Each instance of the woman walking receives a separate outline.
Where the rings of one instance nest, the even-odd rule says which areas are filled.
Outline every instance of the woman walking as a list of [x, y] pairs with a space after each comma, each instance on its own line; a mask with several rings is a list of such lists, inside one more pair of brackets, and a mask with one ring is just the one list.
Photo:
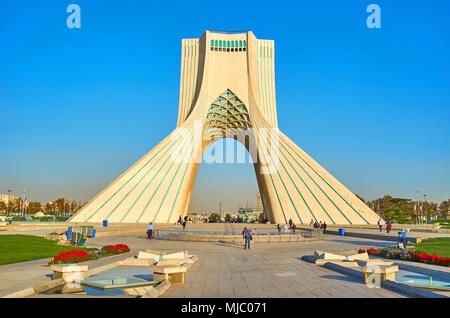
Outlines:
[[392, 225], [390, 221], [389, 222], [388, 220], [386, 230], [388, 234], [390, 232]]

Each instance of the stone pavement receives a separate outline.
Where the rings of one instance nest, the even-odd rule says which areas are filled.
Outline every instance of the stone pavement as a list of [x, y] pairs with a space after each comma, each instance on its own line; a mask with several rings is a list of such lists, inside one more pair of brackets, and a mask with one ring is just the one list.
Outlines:
[[[88, 246], [99, 248], [107, 244], [125, 243], [132, 249], [130, 253], [85, 263], [91, 269], [114, 261], [121, 257], [125, 258], [145, 249], [165, 250], [169, 252], [188, 250], [190, 254], [199, 255], [200, 261], [194, 264], [186, 275], [185, 285], [174, 286], [162, 297], [401, 297], [403, 296], [385, 289], [369, 289], [361, 282], [353, 278], [301, 260], [302, 255], [311, 255], [316, 249], [337, 252], [372, 247], [377, 248], [391, 246], [393, 242], [352, 237], [342, 237], [334, 235], [323, 235], [320, 241], [288, 243], [255, 243], [250, 250], [244, 250], [242, 245], [201, 242], [188, 242], [157, 240], [147, 240], [145, 232], [138, 233], [92, 238], [87, 239]], [[26, 288], [43, 281], [51, 279], [51, 272], [48, 267], [42, 267], [48, 260], [39, 260], [23, 263], [0, 266], [0, 296]], [[277, 225], [243, 224], [188, 224], [187, 231], [242, 231], [243, 225], [259, 231], [274, 231]], [[156, 229], [167, 228], [180, 230], [181, 226], [172, 226], [156, 227]], [[126, 228], [134, 227], [137, 225], [130, 225]]]
[[307, 263], [299, 259], [306, 254], [312, 254], [315, 249], [325, 249], [329, 251], [339, 251], [370, 247], [383, 247], [391, 244], [387, 242], [381, 242], [350, 238], [336, 238], [332, 236], [326, 236], [323, 241], [292, 243], [274, 243], [268, 244], [262, 243], [255, 245], [249, 250], [244, 250], [242, 245], [200, 242], [188, 242], [155, 240], [149, 241], [144, 234], [139, 236], [126, 236], [98, 238], [90, 240], [90, 245], [99, 247], [105, 244], [124, 243], [135, 249], [150, 249], [172, 251], [187, 250], [192, 254], [198, 255], [200, 259], [187, 273], [185, 279], [185, 285], [172, 286], [162, 297], [365, 297], [403, 297], [385, 289], [370, 289], [358, 280], [313, 264]]
[[[48, 263], [48, 258], [44, 259], [18, 263], [5, 265], [0, 266], [0, 297], [19, 291], [32, 286], [38, 283], [48, 281], [52, 279], [52, 272], [48, 266], [42, 266]], [[108, 257], [95, 261], [84, 262], [83, 265], [88, 265], [90, 270], [91, 269], [130, 257], [135, 255], [132, 250], [131, 252], [115, 256]]]

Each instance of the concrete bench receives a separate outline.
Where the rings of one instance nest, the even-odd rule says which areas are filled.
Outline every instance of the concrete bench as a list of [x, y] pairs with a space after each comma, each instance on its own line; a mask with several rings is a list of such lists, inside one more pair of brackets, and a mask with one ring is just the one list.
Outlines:
[[343, 266], [344, 267], [351, 268], [355, 268], [359, 267], [358, 263], [354, 261], [338, 260], [321, 259], [317, 259], [315, 262], [315, 264], [319, 265], [323, 265], [327, 263], [332, 263]]
[[89, 269], [87, 265], [65, 264], [54, 264], [56, 265], [51, 265], [50, 268], [53, 272], [53, 280], [63, 278], [65, 282], [73, 282], [77, 280], [83, 280], [85, 272]]
[[182, 266], [170, 265], [165, 265], [161, 266], [155, 265], [150, 265], [149, 269], [153, 274], [153, 281], [162, 281], [167, 279], [172, 284], [184, 284], [184, 274], [187, 270], [187, 267]]
[[363, 267], [364, 266], [382, 265], [386, 266], [389, 265], [391, 265], [395, 262], [391, 261], [385, 261], [381, 259], [369, 259], [367, 260], [356, 260], [359, 266]]
[[360, 268], [365, 275], [365, 284], [369, 284], [373, 283], [369, 280], [373, 274], [378, 274], [380, 278], [380, 283], [381, 283], [387, 280], [395, 281], [395, 274], [398, 270], [398, 266], [380, 265], [372, 265], [368, 266], [364, 266]]

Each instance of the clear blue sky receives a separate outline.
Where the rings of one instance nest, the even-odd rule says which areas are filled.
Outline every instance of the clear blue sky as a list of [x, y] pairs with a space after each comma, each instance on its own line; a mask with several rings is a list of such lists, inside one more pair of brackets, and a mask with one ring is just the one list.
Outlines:
[[[147, 152], [175, 128], [178, 108], [181, 38], [197, 38], [206, 30], [252, 30], [258, 38], [275, 40], [277, 105], [279, 125], [286, 134], [351, 190], [369, 200], [385, 194], [414, 198], [418, 189], [437, 201], [450, 198], [450, 36], [449, 1], [375, 1], [381, 8], [381, 29], [368, 29], [366, 7], [373, 1], [207, 1], [163, 1], [21, 1], [0, 1], [0, 95], [1, 119], [0, 194], [12, 189], [17, 196], [26, 185], [30, 200], [48, 201], [59, 197], [87, 201]], [[224, 210], [235, 210], [238, 205], [247, 202], [255, 204], [256, 181], [252, 165], [200, 165], [191, 206], [193, 210], [216, 209], [221, 200]], [[76, 2], [81, 8], [81, 29], [67, 29], [66, 5]], [[214, 195], [208, 192], [212, 185], [221, 184]]]

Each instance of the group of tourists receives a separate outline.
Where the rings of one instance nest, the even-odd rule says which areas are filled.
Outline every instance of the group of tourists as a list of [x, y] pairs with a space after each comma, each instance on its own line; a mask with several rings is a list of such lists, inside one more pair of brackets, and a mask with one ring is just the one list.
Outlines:
[[[187, 221], [191, 222], [191, 219], [186, 216], [182, 220], [181, 215], [176, 223], [182, 225], [183, 229], [184, 232], [186, 228], [186, 224], [189, 222]], [[151, 221], [147, 227], [147, 235], [148, 239], [152, 239], [153, 230], [154, 230], [152, 222]]]
[[[292, 233], [295, 233], [295, 231], [297, 228], [295, 224], [293, 223], [292, 219], [289, 219], [289, 227], [288, 224], [286, 224], [283, 226], [284, 232], [288, 232], [292, 231]], [[280, 224], [277, 224], [277, 229], [278, 233], [281, 233], [281, 228]]]
[[315, 229], [313, 230], [323, 231], [323, 233], [326, 233], [327, 226], [326, 222], [321, 223], [323, 222], [321, 221], [317, 222], [317, 220], [315, 221], [312, 219], [311, 218], [310, 225]]
[[184, 232], [186, 228], [186, 224], [189, 222], [187, 221], [191, 222], [191, 218], [187, 218], [189, 217], [186, 215], [183, 220], [180, 215], [179, 218], [177, 222], [177, 224], [178, 224], [182, 225], [183, 229]]
[[[392, 226], [391, 220], [390, 222], [389, 219], [386, 223], [386, 233], [390, 233]], [[382, 230], [383, 222], [381, 218], [380, 217], [377, 223], [379, 227], [380, 232], [382, 232]]]

